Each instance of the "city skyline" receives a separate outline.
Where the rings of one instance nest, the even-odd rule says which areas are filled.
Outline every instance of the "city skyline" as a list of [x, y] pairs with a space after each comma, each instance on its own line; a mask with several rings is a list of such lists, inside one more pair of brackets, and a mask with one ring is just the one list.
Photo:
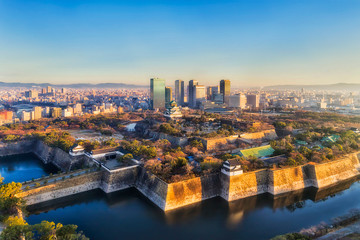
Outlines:
[[338, 0], [324, 1], [232, 1], [123, 1], [119, 3], [112, 1], [93, 1], [86, 4], [77, 1], [54, 1], [50, 4], [39, 1], [1, 1], [0, 6], [0, 81], [8, 82], [63, 83], [98, 83], [107, 82], [146, 85], [149, 78], [157, 76], [172, 81], [176, 79], [195, 79], [213, 85], [221, 79], [230, 79], [235, 87], [248, 87], [279, 84], [333, 84], [341, 82], [359, 83], [359, 34], [357, 29], [360, 19], [357, 13], [360, 6], [358, 1], [343, 2]]

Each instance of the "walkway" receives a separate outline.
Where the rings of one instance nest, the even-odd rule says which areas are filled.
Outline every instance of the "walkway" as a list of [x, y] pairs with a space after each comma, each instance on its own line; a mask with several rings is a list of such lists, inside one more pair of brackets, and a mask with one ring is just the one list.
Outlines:
[[76, 171], [54, 175], [45, 176], [45, 177], [37, 179], [34, 179], [34, 181], [29, 181], [22, 183], [23, 185], [23, 189], [27, 188], [25, 187], [31, 187], [29, 188], [36, 187], [36, 183], [39, 183], [43, 185], [44, 181], [46, 181], [46, 185], [47, 184], [60, 181], [77, 176], [82, 175], [86, 173], [98, 171], [98, 169], [96, 168], [90, 168], [88, 169], [78, 170]]
[[345, 240], [360, 240], [360, 221], [340, 229], [318, 238], [318, 240], [336, 240], [340, 239]]

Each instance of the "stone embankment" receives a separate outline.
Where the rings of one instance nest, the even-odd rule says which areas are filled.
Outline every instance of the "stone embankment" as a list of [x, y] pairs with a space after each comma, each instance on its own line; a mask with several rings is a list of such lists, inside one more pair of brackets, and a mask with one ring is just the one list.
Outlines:
[[33, 153], [45, 163], [51, 163], [53, 164], [63, 171], [69, 171], [92, 163], [89, 158], [85, 155], [77, 156], [71, 156], [66, 152], [58, 148], [50, 147], [41, 141], [35, 140], [26, 140], [13, 143], [0, 143], [0, 157], [5, 156], [20, 154]]
[[[300, 191], [308, 187], [313, 187], [321, 189], [331, 186], [343, 181], [360, 175], [360, 164], [359, 159], [360, 153], [354, 153], [348, 155], [341, 159], [331, 162], [320, 164], [308, 164], [301, 166], [273, 170], [267, 169], [250, 172], [235, 176], [228, 176], [221, 173], [199, 177], [188, 180], [175, 183], [166, 183], [156, 176], [148, 172], [142, 167], [137, 165], [114, 170], [110, 170], [103, 168], [100, 171], [88, 173], [48, 184], [38, 188], [25, 191], [23, 196], [28, 202], [28, 204], [34, 204], [94, 189], [99, 188], [108, 193], [131, 187], [135, 187], [155, 204], [165, 211], [174, 209], [199, 202], [213, 197], [220, 196], [226, 200], [231, 201], [257, 195], [264, 193], [270, 193], [274, 195], [296, 191]], [[51, 149], [42, 143], [35, 143], [34, 148], [38, 155], [44, 159], [48, 156], [47, 160], [65, 168], [71, 168], [72, 164], [66, 165], [73, 161], [72, 157], [68, 156], [63, 152]], [[18, 146], [12, 146], [8, 149], [15, 151]], [[5, 153], [1, 149], [0, 153]], [[56, 156], [51, 156], [52, 152]]]

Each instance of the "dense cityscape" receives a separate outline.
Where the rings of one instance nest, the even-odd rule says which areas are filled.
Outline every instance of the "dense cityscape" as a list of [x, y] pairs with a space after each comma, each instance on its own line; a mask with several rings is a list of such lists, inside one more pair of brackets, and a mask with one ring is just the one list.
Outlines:
[[5, 88], [0, 91], [1, 108], [0, 117], [1, 124], [20, 122], [26, 122], [43, 118], [54, 118], [80, 116], [86, 114], [94, 115], [108, 113], [139, 112], [149, 110], [164, 110], [170, 106], [170, 102], [175, 101], [179, 107], [186, 109], [199, 109], [208, 113], [231, 114], [238, 111], [257, 112], [269, 113], [283, 111], [306, 110], [320, 112], [333, 112], [354, 115], [360, 115], [360, 99], [359, 92], [338, 91], [298, 90], [291, 90], [231, 89], [231, 80], [221, 80], [217, 86], [209, 86], [201, 85], [195, 80], [190, 80], [185, 88], [185, 81], [177, 80], [172, 87], [166, 85], [166, 80], [153, 77], [150, 81], [150, 90], [145, 88], [133, 89], [72, 89], [50, 87], [26, 89], [22, 88]]

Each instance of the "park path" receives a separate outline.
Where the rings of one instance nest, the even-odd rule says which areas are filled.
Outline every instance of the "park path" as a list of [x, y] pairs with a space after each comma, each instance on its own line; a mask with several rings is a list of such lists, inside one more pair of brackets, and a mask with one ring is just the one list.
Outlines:
[[319, 238], [316, 239], [318, 240], [336, 240], [340, 239], [345, 240], [360, 240], [360, 221], [358, 221], [350, 225], [335, 231], [327, 234]]

